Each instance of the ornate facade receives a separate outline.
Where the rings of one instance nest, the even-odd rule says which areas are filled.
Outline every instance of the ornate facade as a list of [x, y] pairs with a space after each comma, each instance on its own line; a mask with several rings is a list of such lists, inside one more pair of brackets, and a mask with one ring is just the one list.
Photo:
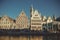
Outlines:
[[31, 30], [42, 30], [42, 23], [41, 16], [38, 11], [33, 9], [33, 6], [30, 11], [31, 13], [31, 25], [30, 23], [31, 27]]
[[0, 28], [3, 29], [11, 29], [14, 22], [12, 21], [14, 20], [9, 17], [5, 15], [0, 19]]
[[24, 11], [22, 9], [22, 11], [16, 20], [16, 24], [18, 25], [20, 29], [25, 29], [29, 28], [28, 25], [28, 19]]

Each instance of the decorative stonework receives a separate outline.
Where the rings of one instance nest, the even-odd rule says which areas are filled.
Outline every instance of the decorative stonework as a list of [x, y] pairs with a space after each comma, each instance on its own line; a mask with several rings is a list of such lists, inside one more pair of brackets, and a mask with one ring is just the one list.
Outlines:
[[16, 24], [21, 28], [19, 29], [24, 29], [28, 28], [28, 19], [24, 11], [22, 11], [16, 20]]

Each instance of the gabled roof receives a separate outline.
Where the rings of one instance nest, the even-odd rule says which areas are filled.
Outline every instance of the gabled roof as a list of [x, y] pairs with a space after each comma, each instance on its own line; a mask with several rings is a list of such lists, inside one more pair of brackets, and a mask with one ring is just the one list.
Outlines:
[[24, 10], [22, 10], [20, 14], [17, 18], [22, 17], [20, 16], [24, 16], [27, 17]]
[[9, 18], [8, 19], [13, 21], [13, 19], [6, 15], [5, 15], [1, 17], [1, 19], [5, 17], [5, 18]]
[[25, 12], [22, 10], [22, 13], [21, 11], [20, 16], [26, 16]]

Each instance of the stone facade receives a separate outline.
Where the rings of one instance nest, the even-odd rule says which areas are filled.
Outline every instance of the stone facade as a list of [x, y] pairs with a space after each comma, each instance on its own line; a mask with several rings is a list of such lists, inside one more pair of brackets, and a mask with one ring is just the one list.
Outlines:
[[29, 28], [28, 25], [28, 19], [24, 11], [22, 9], [22, 11], [19, 16], [18, 16], [16, 20], [16, 24], [21, 28], [19, 29], [25, 29]]
[[42, 23], [41, 16], [38, 11], [33, 9], [33, 6], [31, 9], [31, 25], [30, 23], [31, 27], [31, 30], [42, 30]]
[[14, 22], [12, 21], [14, 20], [9, 17], [5, 15], [0, 19], [0, 28], [3, 29], [11, 29], [12, 26]]

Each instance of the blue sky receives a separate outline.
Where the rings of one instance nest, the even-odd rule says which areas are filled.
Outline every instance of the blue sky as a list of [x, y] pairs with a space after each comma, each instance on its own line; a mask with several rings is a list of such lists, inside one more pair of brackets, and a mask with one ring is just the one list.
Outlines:
[[19, 15], [22, 10], [23, 9], [28, 17], [30, 17], [30, 8], [32, 4], [34, 8], [34, 9], [38, 10], [41, 14], [43, 16], [51, 16], [56, 15], [54, 16], [59, 17], [60, 15], [60, 1], [58, 0], [0, 0], [0, 16], [7, 15], [12, 18], [15, 19], [16, 19], [18, 15]]

